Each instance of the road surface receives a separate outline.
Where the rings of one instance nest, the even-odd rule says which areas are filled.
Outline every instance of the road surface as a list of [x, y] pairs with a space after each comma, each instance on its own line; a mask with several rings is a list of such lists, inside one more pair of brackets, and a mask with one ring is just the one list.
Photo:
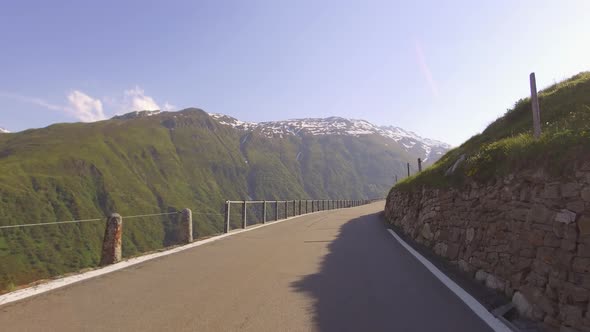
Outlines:
[[379, 215], [384, 203], [380, 202], [360, 207], [316, 213], [232, 236], [178, 253], [149, 261], [121, 270], [0, 307], [0, 329], [4, 331], [344, 331], [492, 331], [489, 327], [399, 244], [387, 231]]

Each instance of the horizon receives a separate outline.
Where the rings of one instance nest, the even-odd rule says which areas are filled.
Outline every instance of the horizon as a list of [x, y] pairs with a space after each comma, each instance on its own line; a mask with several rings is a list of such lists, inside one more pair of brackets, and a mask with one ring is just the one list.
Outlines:
[[590, 45], [579, 43], [590, 28], [583, 15], [590, 10], [590, 3], [581, 0], [558, 4], [548, 1], [525, 1], [515, 4], [507, 0], [486, 4], [457, 1], [444, 5], [429, 1], [407, 3], [372, 1], [361, 4], [352, 1], [315, 3], [310, 1], [297, 3], [257, 1], [246, 4], [235, 1], [166, 4], [118, 3], [114, 12], [109, 4], [66, 5], [65, 1], [49, 4], [38, 2], [32, 11], [29, 4], [10, 4], [0, 15], [0, 29], [5, 51], [0, 56], [0, 126], [14, 132], [66, 122], [91, 122], [138, 110], [181, 110], [193, 105], [209, 113], [220, 113], [248, 122], [269, 122], [289, 119], [338, 117], [364, 120], [379, 126], [395, 126], [428, 138], [458, 146], [501, 116], [519, 100], [530, 95], [528, 76], [531, 71], [536, 73], [539, 90], [590, 68]]
[[[202, 111], [211, 116], [217, 115], [222, 116], [227, 116], [244, 123], [253, 124], [262, 124], [288, 121], [307, 120], [325, 120], [333, 118], [341, 119], [349, 121], [361, 121], [366, 122], [380, 129], [387, 128], [396, 128], [417, 136], [421, 138], [426, 139], [447, 145], [450, 148], [456, 147], [449, 143], [425, 136], [410, 130], [392, 125], [385, 125], [371, 122], [361, 118], [347, 118], [336, 115], [320, 118], [316, 117], [296, 118], [268, 121], [255, 122], [247, 121], [243, 121], [230, 115], [218, 113], [212, 113], [198, 107], [188, 107], [183, 109], [163, 111], [164, 110], [143, 110], [131, 111], [124, 113], [118, 113], [109, 118], [90, 122], [76, 121], [78, 122], [58, 122], [49, 124], [45, 127], [33, 128], [27, 128], [20, 131], [12, 131], [8, 130], [7, 133], [18, 133], [23, 131], [43, 129], [53, 125], [68, 123], [68, 124], [77, 123], [81, 124], [112, 120], [119, 116], [123, 116], [128, 114], [146, 112], [159, 114], [169, 112], [171, 113], [180, 112], [193, 109]], [[0, 127], [0, 130], [5, 129], [7, 130], [7, 128]]]

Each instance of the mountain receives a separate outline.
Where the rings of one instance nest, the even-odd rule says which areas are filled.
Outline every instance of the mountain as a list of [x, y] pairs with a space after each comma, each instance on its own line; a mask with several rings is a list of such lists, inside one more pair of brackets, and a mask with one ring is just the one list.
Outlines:
[[241, 121], [237, 119], [223, 114], [209, 113], [209, 115], [218, 120], [220, 123], [228, 125], [241, 130], [250, 131], [257, 131], [269, 138], [276, 137], [315, 135], [315, 136], [330, 135], [341, 135], [358, 137], [364, 135], [376, 135], [391, 139], [397, 143], [408, 152], [421, 158], [425, 163], [430, 164], [436, 161], [442, 155], [452, 147], [449, 144], [434, 140], [422, 137], [413, 132], [405, 130], [401, 128], [392, 126], [377, 126], [365, 120], [349, 119], [339, 117], [294, 119], [290, 120], [263, 122], [258, 123]]
[[[195, 237], [205, 236], [221, 232], [223, 228], [223, 204], [224, 200], [263, 199], [355, 199], [384, 197], [397, 175], [401, 178], [406, 172], [406, 162], [411, 162], [413, 173], [416, 167], [416, 158], [424, 155], [402, 145], [407, 140], [421, 146], [427, 142], [402, 132], [381, 129], [362, 121], [337, 118], [293, 121], [258, 124], [243, 123], [228, 117], [210, 115], [199, 109], [192, 108], [176, 112], [134, 112], [108, 120], [91, 123], [67, 123], [0, 136], [0, 225], [92, 219], [83, 223], [0, 230], [0, 289], [9, 289], [17, 285], [98, 264], [106, 214], [117, 212], [124, 216], [123, 255], [127, 257], [176, 243], [176, 216], [128, 218], [133, 216], [176, 211], [186, 207], [193, 210]], [[239, 208], [231, 214], [234, 227], [239, 224]]]
[[8, 130], [1, 127], [0, 128], [0, 134], [5, 133], [10, 133], [10, 131], [8, 131]]

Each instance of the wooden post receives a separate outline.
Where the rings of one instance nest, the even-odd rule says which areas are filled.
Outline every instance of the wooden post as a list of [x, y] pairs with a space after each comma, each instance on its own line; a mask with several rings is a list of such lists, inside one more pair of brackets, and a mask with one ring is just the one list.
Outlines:
[[267, 207], [266, 200], [264, 200], [263, 205], [263, 224], [266, 223], [267, 219]]
[[107, 219], [105, 233], [103, 241], [103, 245], [101, 258], [100, 265], [102, 266], [116, 263], [121, 261], [122, 255], [122, 218], [118, 213], [113, 213]]
[[541, 134], [540, 111], [537, 93], [535, 73], [534, 72], [530, 74], [531, 103], [532, 104], [533, 120], [533, 126], [534, 138], [538, 140]]
[[279, 202], [277, 201], [275, 201], [275, 221], [279, 220]]
[[225, 212], [225, 223], [224, 232], [227, 233], [230, 231], [230, 205], [231, 205], [230, 201], [226, 201]]
[[422, 162], [421, 158], [418, 158], [418, 169], [420, 173], [422, 170]]
[[407, 166], [407, 172], [409, 178], [410, 176], [410, 165], [408, 161]]
[[181, 234], [180, 238], [181, 242], [187, 244], [193, 242], [193, 231], [192, 216], [192, 212], [190, 209], [186, 208], [181, 211], [180, 218], [180, 226]]
[[297, 201], [293, 200], [293, 216], [296, 216], [296, 202]]
[[247, 226], [247, 202], [245, 201], [243, 201], [242, 214], [243, 219], [242, 222], [242, 227], [244, 230]]
[[299, 200], [299, 215], [303, 214], [302, 211], [302, 200]]

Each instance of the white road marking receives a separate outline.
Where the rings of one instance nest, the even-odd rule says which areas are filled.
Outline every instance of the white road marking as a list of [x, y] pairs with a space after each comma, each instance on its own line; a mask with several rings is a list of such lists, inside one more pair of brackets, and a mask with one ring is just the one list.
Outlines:
[[216, 236], [202, 240], [198, 240], [192, 243], [160, 252], [145, 255], [128, 259], [118, 263], [75, 275], [61, 278], [53, 280], [30, 287], [11, 292], [0, 296], [0, 306], [27, 298], [75, 283], [126, 268], [149, 260], [173, 254], [209, 243], [237, 234], [247, 232], [264, 227], [277, 224], [286, 221], [300, 217], [327, 211], [316, 211], [318, 212], [309, 213], [302, 215], [289, 217], [289, 218], [276, 221], [270, 221], [265, 224], [261, 224], [256, 226], [252, 226], [246, 229], [234, 230], [229, 233]]
[[431, 272], [437, 278], [466, 304], [470, 309], [496, 332], [511, 332], [511, 330], [499, 320], [495, 317], [483, 306], [474, 298], [449, 278], [429, 261], [416, 251], [404, 241], [392, 230], [388, 229], [392, 236], [407, 250]]

